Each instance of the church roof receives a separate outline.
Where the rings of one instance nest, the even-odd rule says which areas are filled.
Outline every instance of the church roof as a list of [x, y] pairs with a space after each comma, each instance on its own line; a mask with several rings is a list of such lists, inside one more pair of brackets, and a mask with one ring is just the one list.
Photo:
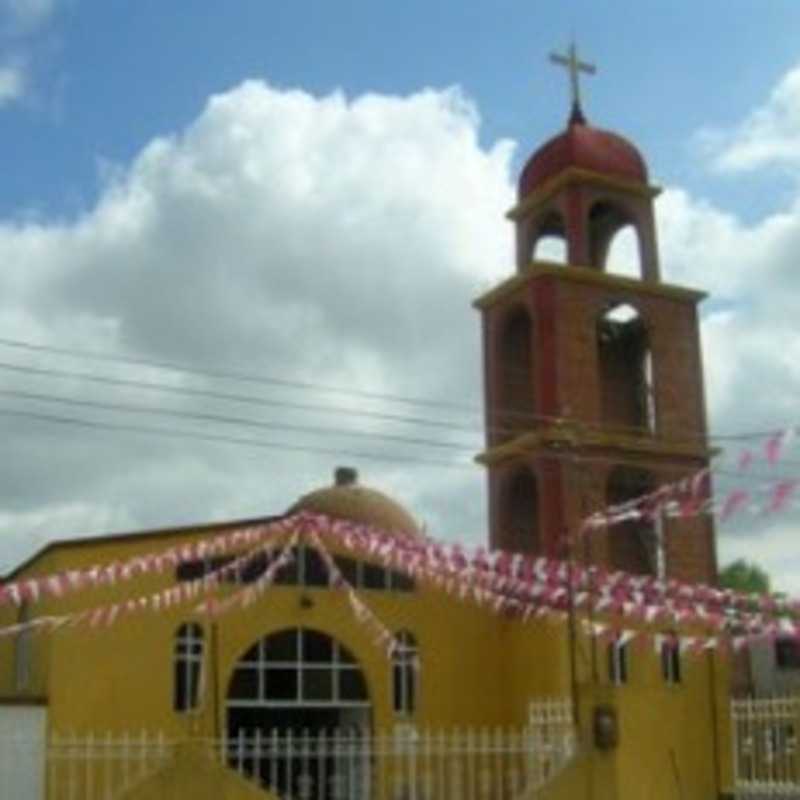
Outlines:
[[645, 184], [648, 182], [647, 166], [642, 156], [633, 144], [618, 134], [590, 126], [579, 109], [575, 108], [566, 129], [537, 149], [527, 162], [521, 173], [518, 186], [518, 192], [520, 200], [569, 167], [587, 170], [607, 176]]
[[323, 514], [329, 517], [367, 524], [386, 531], [398, 531], [414, 535], [420, 535], [419, 526], [411, 514], [400, 504], [385, 494], [375, 489], [358, 484], [356, 470], [341, 466], [336, 471], [333, 485], [315, 490], [302, 496], [289, 510], [288, 514], [305, 511]]
[[[334, 485], [316, 490], [302, 496], [289, 510], [285, 516], [302, 511], [314, 512], [336, 519], [343, 519], [370, 525], [380, 530], [401, 532], [414, 536], [421, 536], [421, 531], [413, 516], [400, 504], [382, 492], [357, 484], [357, 472], [351, 468], [341, 467], [336, 470]], [[235, 528], [267, 523], [283, 519], [283, 514], [263, 517], [240, 519], [198, 524], [193, 524], [103, 535], [52, 540], [4, 575], [0, 574], [0, 582], [5, 582], [16, 578], [48, 554], [53, 552], [101, 546], [105, 544], [115, 544], [162, 539], [168, 537], [194, 537], [213, 534]]]
[[95, 548], [108, 544], [114, 545], [162, 539], [173, 537], [188, 539], [212, 535], [233, 529], [267, 524], [283, 519], [279, 514], [268, 516], [243, 518], [221, 521], [189, 524], [134, 531], [128, 531], [95, 535], [80, 535], [70, 538], [51, 540], [5, 574], [0, 574], [0, 584], [17, 578], [47, 555], [54, 552]]

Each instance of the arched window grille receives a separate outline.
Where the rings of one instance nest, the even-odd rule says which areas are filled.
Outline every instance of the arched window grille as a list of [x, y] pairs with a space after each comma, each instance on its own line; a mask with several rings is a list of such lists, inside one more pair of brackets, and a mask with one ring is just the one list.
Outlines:
[[396, 714], [405, 715], [411, 715], [416, 711], [419, 670], [419, 652], [417, 642], [413, 634], [404, 630], [397, 633], [392, 658], [393, 707]]
[[174, 659], [173, 709], [178, 712], [187, 712], [197, 708], [200, 700], [200, 688], [204, 651], [204, 634], [203, 629], [198, 623], [185, 623], [180, 626], [175, 634]]
[[305, 628], [292, 628], [274, 632], [253, 645], [239, 660], [231, 678], [228, 693], [228, 709], [278, 708], [339, 707], [369, 707], [368, 688], [364, 674], [352, 653], [325, 633]]

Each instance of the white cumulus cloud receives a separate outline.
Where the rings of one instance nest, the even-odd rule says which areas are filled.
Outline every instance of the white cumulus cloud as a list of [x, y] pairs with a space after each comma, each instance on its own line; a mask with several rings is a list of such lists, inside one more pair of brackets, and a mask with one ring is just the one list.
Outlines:
[[[106, 170], [107, 183], [95, 207], [73, 222], [0, 222], [0, 336], [156, 360], [457, 405], [419, 405], [352, 394], [293, 389], [19, 351], [0, 345], [0, 416], [5, 458], [0, 462], [1, 562], [8, 566], [44, 539], [99, 531], [97, 526], [134, 527], [282, 512], [300, 494], [328, 480], [336, 463], [354, 463], [367, 482], [395, 493], [438, 535], [485, 537], [484, 476], [478, 467], [463, 466], [482, 445], [480, 319], [469, 304], [484, 288], [513, 273], [512, 230], [502, 213], [514, 202], [510, 142], [481, 147], [477, 111], [460, 92], [425, 90], [406, 97], [313, 95], [249, 81], [212, 98], [188, 128], [149, 142], [132, 162]], [[712, 291], [702, 320], [711, 428], [739, 432], [800, 421], [793, 400], [800, 395], [800, 338], [797, 333], [800, 196], [778, 212], [751, 223], [673, 186], [657, 202], [664, 279]], [[75, 427], [2, 414], [20, 408], [44, 415], [286, 444], [265, 448]], [[722, 532], [722, 556], [791, 547], [792, 514], [779, 529], [756, 517]], [[252, 395], [271, 405], [198, 395], [171, 395], [138, 386], [91, 384], [81, 379], [13, 372], [8, 364], [87, 372], [219, 393]], [[164, 417], [29, 399], [21, 406], [17, 391], [107, 404], [142, 405], [206, 418]], [[615, 253], [626, 272], [630, 267], [631, 242], [622, 239]], [[328, 412], [285, 408], [286, 402], [328, 406]], [[248, 417], [249, 426], [210, 421], [210, 417]], [[778, 581], [794, 587], [795, 572], [782, 570]], [[460, 462], [456, 468], [421, 461]], [[771, 479], [756, 469], [751, 480]]]
[[742, 121], [731, 127], [709, 127], [699, 132], [697, 139], [704, 150], [712, 159], [712, 165], [720, 171], [741, 172], [772, 166], [796, 168], [800, 165], [800, 151], [797, 144], [800, 137], [800, 64], [785, 74], [772, 90], [765, 103], [750, 112]]
[[[53, 537], [92, 531], [98, 519], [125, 519], [135, 526], [282, 511], [303, 491], [329, 481], [334, 465], [355, 462], [367, 483], [395, 489], [435, 531], [483, 536], [482, 472], [469, 459], [481, 447], [479, 317], [469, 305], [482, 286], [510, 273], [512, 235], [501, 215], [514, 201], [509, 175], [512, 145], [479, 146], [477, 111], [457, 90], [425, 91], [406, 97], [330, 95], [319, 99], [301, 91], [278, 91], [254, 80], [213, 98], [187, 130], [149, 142], [133, 162], [107, 171], [109, 181], [95, 208], [71, 223], [8, 222], [0, 227], [0, 336], [262, 375], [461, 405], [457, 408], [393, 402], [343, 393], [299, 391], [179, 375], [143, 367], [100, 366], [0, 348], [0, 362], [33, 363], [46, 369], [93, 369], [135, 380], [159, 380], [199, 390], [258, 395], [274, 405], [180, 396], [45, 376], [23, 376], [0, 367], [0, 408], [20, 408], [19, 399], [1, 392], [23, 391], [108, 403], [168, 406], [174, 412], [250, 418], [252, 426], [213, 425], [178, 417], [160, 418], [28, 400], [27, 407], [40, 413], [284, 443], [286, 447], [259, 449], [68, 427], [1, 415], [7, 459], [0, 466], [0, 499], [7, 511], [4, 556], [8, 561], [31, 545], [24, 531], [32, 518], [40, 541], [43, 509], [53, 509]], [[332, 406], [358, 413], [289, 411], [275, 401]], [[445, 497], [470, 497], [454, 515]], [[421, 463], [459, 461], [458, 468]], [[327, 451], [319, 454], [292, 451], [296, 447]], [[398, 421], [395, 417], [415, 417], [421, 424]]]

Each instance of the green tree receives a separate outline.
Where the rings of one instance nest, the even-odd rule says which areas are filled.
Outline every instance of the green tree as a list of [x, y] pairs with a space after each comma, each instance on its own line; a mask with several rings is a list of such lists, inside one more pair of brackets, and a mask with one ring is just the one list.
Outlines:
[[719, 583], [721, 587], [747, 593], [768, 593], [770, 589], [770, 579], [768, 573], [754, 562], [750, 562], [744, 559], [738, 559], [725, 566], [719, 573]]

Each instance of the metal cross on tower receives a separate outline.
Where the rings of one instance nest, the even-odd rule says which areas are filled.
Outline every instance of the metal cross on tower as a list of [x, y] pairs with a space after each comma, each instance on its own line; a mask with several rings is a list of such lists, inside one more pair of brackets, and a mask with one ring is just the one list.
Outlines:
[[552, 63], [565, 67], [569, 71], [572, 93], [573, 112], [580, 112], [581, 105], [580, 100], [580, 96], [579, 73], [596, 74], [596, 65], [589, 63], [580, 61], [574, 41], [570, 45], [567, 54], [564, 55], [554, 52], [550, 54], [549, 58]]

